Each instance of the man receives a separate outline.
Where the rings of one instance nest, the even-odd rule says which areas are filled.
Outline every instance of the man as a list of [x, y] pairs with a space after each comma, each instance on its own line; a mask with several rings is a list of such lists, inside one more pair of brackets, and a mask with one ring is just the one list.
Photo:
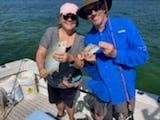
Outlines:
[[147, 48], [137, 29], [133, 23], [129, 19], [125, 18], [113, 18], [106, 15], [110, 9], [112, 4], [112, 0], [84, 0], [83, 6], [77, 11], [77, 15], [82, 18], [90, 21], [93, 25], [93, 26], [85, 38], [84, 44], [87, 46], [91, 43], [97, 45], [100, 49], [96, 53], [92, 54], [88, 53], [90, 49], [86, 49], [84, 52], [85, 65], [84, 67], [86, 71], [91, 74], [92, 78], [88, 84], [89, 87], [95, 95], [96, 97], [93, 98], [93, 103], [95, 115], [95, 120], [103, 120], [107, 112], [108, 103], [112, 103], [114, 112], [114, 117], [118, 120], [124, 120], [130, 117], [130, 120], [133, 120], [133, 116], [135, 101], [135, 89], [136, 91], [135, 82], [136, 78], [135, 67], [144, 64], [148, 59], [148, 53]]

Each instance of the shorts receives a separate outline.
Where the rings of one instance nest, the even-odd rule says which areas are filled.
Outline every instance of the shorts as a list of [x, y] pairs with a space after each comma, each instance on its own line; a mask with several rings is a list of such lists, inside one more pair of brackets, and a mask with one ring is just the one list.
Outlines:
[[[127, 102], [123, 102], [123, 103], [117, 105], [113, 105], [113, 112], [114, 112], [113, 116], [118, 119], [119, 115], [121, 114], [125, 117], [123, 118], [127, 118], [129, 115], [128, 103]], [[135, 104], [135, 99], [130, 100], [129, 103], [131, 108], [132, 114], [134, 112]]]
[[[112, 120], [112, 116], [114, 117], [118, 120], [118, 118], [121, 112], [123, 114], [126, 119], [129, 115], [128, 105], [127, 102], [122, 103], [117, 105], [112, 105], [111, 102], [106, 102], [101, 100], [95, 96], [91, 96], [88, 102], [89, 106], [90, 104], [91, 109], [92, 109], [96, 110], [98, 115], [106, 117], [103, 119], [108, 120]], [[130, 99], [130, 103], [132, 110], [133, 113], [134, 111], [135, 103], [135, 99], [131, 100]]]
[[48, 88], [49, 102], [51, 103], [55, 103], [55, 104], [60, 102], [63, 101], [67, 107], [72, 108], [72, 107], [75, 103], [75, 99], [77, 91], [77, 88], [68, 88], [64, 89], [53, 87], [48, 84]]
[[91, 95], [88, 101], [89, 106], [90, 104], [91, 109], [96, 110], [96, 113], [94, 113], [100, 116], [104, 116], [104, 119], [107, 120], [112, 120], [112, 104], [108, 102], [105, 102], [101, 100], [95, 96]]

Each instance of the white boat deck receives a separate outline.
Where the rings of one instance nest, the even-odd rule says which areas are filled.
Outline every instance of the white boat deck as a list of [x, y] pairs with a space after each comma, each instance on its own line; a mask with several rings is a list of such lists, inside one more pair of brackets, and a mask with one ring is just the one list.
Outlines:
[[160, 103], [158, 101], [158, 96], [154, 96], [153, 94], [145, 93], [141, 95], [137, 94], [136, 96], [136, 100], [135, 113], [135, 120], [160, 120]]
[[[12, 108], [8, 109], [8, 111], [11, 110], [6, 118], [1, 120], [25, 120], [26, 117], [30, 115], [35, 111], [37, 110], [41, 110], [45, 112], [47, 112], [53, 115], [54, 116], [56, 116], [57, 111], [55, 105], [48, 102], [47, 89], [46, 84], [43, 79], [40, 79], [38, 84], [40, 89], [39, 88], [39, 93], [31, 100], [23, 100], [17, 104]], [[160, 120], [160, 103], [157, 101], [159, 96], [151, 94], [148, 93], [138, 94], [138, 90], [137, 89], [136, 101], [135, 114], [134, 113], [135, 120]], [[30, 59], [26, 59], [22, 61], [26, 64], [22, 64], [20, 61], [16, 61], [14, 65], [13, 63], [9, 64], [6, 64], [7, 67], [3, 68], [2, 69], [0, 65], [0, 81], [4, 79], [3, 78], [11, 74], [15, 74], [15, 73], [19, 72], [19, 70], [23, 71], [28, 70], [32, 70], [37, 72], [34, 73], [38, 73], [37, 70], [35, 62], [28, 60]], [[87, 94], [81, 92], [81, 96], [80, 98], [79, 96], [79, 100], [81, 100], [84, 98], [82, 96], [84, 96]], [[90, 113], [84, 108], [82, 112], [85, 114], [86, 114]], [[14, 71], [8, 68], [11, 68], [11, 64], [15, 67], [14, 68]], [[62, 119], [64, 120], [68, 120], [68, 117], [66, 116]], [[18, 69], [16, 69], [16, 65], [17, 65]], [[36, 119], [34, 120], [38, 120], [40, 119]], [[19, 67], [20, 67], [22, 68], [19, 69]], [[86, 103], [85, 101], [82, 102]], [[91, 120], [93, 119], [88, 119]]]
[[55, 105], [51, 104], [53, 105], [49, 104], [47, 96], [46, 96], [42, 94], [38, 94], [33, 100], [24, 100], [16, 105], [12, 110], [9, 115], [6, 119], [7, 120], [23, 120], [28, 116], [32, 114], [32, 112], [36, 111], [37, 110], [41, 110], [45, 112], [47, 112], [55, 116], [56, 116], [56, 110], [57, 112]]
[[[51, 114], [54, 116], [56, 116], [56, 112], [57, 112], [56, 108], [54, 104], [50, 104], [48, 101], [48, 97], [47, 96], [42, 94], [38, 94], [33, 100], [24, 100], [16, 105], [12, 110], [9, 115], [6, 119], [7, 120], [24, 120], [27, 116], [33, 114], [31, 113], [38, 109]], [[158, 108], [156, 108], [150, 104], [147, 104], [143, 102], [137, 101], [136, 104], [135, 116], [135, 120], [160, 120], [160, 107]], [[67, 120], [67, 116], [64, 118], [62, 119]]]

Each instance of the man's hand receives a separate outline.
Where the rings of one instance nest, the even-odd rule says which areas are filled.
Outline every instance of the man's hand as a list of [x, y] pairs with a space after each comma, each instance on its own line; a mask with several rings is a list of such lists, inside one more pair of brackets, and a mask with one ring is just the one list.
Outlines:
[[116, 57], [117, 53], [116, 49], [114, 48], [113, 44], [112, 44], [105, 42], [101, 42], [103, 41], [99, 42], [99, 46], [103, 51], [103, 53], [107, 56], [114, 58]]

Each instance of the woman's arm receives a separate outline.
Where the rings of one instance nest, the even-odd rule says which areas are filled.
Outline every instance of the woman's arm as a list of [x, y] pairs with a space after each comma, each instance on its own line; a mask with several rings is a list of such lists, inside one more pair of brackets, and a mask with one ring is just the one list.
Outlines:
[[40, 45], [37, 51], [36, 56], [36, 61], [39, 72], [41, 77], [45, 78], [48, 74], [48, 72], [45, 68], [44, 66], [45, 62], [46, 52], [47, 54], [47, 49], [43, 47]]

